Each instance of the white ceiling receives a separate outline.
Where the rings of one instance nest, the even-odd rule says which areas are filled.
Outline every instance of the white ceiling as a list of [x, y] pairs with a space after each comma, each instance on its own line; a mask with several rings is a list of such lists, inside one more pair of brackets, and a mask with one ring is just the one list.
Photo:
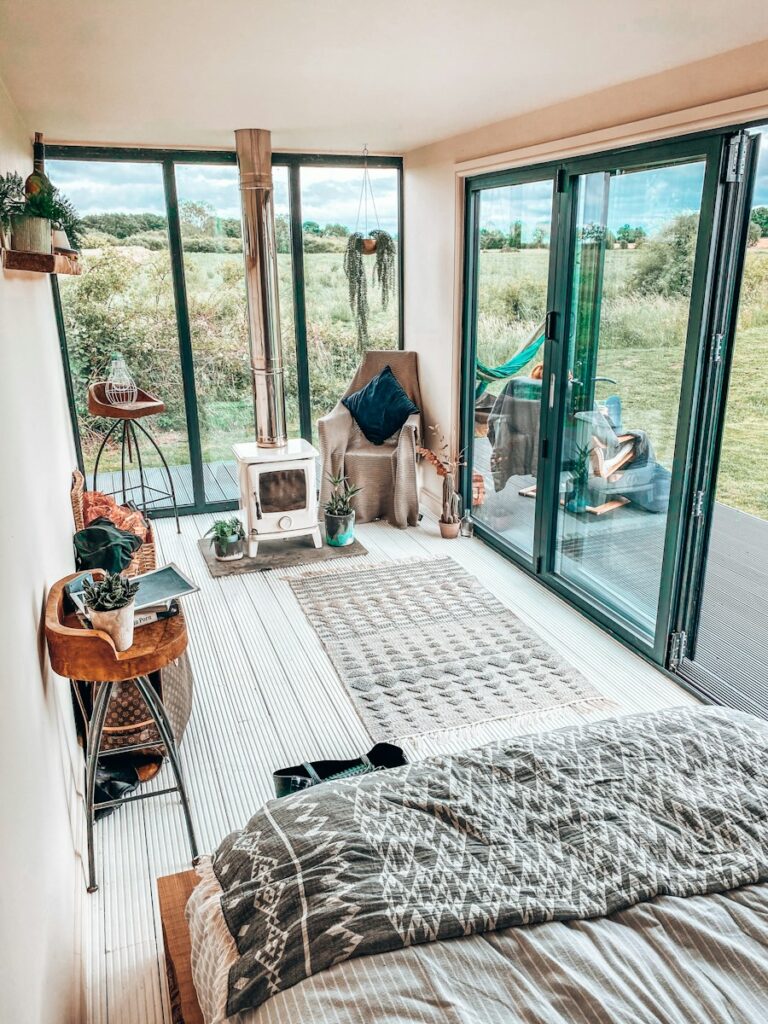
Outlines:
[[767, 0], [378, 0], [71, 0], [0, 0], [0, 74], [29, 128], [57, 140], [160, 145], [231, 147], [234, 127], [271, 127], [275, 149], [357, 150], [366, 142], [373, 151], [399, 152], [532, 109], [722, 52], [768, 36]]

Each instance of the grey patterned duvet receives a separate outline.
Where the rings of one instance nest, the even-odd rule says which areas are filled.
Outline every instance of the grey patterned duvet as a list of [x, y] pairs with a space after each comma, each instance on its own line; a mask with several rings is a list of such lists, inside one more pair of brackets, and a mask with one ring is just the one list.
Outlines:
[[434, 758], [356, 781], [326, 784], [264, 807], [243, 830], [230, 835], [219, 847], [213, 867], [222, 889], [221, 908], [238, 955], [229, 973], [227, 1013], [243, 1012], [324, 969], [351, 958], [449, 938], [540, 922], [600, 918], [659, 895], [690, 896], [723, 891], [768, 879], [768, 723], [737, 712], [710, 708], [646, 714], [496, 743], [456, 756]]

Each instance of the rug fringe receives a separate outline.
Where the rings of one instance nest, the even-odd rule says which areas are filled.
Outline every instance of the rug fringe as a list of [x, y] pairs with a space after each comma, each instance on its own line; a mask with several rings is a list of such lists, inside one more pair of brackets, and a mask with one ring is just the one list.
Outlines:
[[532, 712], [526, 712], [500, 717], [446, 730], [437, 730], [419, 735], [398, 737], [392, 741], [402, 747], [409, 760], [413, 761], [436, 755], [453, 754], [499, 740], [581, 724], [585, 721], [595, 721], [612, 716], [621, 709], [617, 702], [607, 697], [581, 699]]

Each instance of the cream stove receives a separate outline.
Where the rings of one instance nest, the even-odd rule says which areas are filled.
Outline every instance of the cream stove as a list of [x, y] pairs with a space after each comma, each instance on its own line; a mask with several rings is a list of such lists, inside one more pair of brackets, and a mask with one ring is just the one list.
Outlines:
[[234, 444], [233, 449], [238, 464], [241, 501], [241, 508], [245, 514], [249, 557], [257, 556], [259, 540], [281, 539], [305, 536], [311, 536], [316, 548], [322, 547], [322, 538], [318, 523], [318, 500], [316, 476], [316, 461], [319, 452], [304, 439], [291, 439], [281, 448], [266, 448], [254, 443]]

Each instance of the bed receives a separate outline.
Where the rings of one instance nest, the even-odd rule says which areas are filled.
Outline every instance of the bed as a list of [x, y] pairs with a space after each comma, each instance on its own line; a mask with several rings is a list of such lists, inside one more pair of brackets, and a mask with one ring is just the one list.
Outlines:
[[[176, 1024], [231, 1020], [240, 1024], [357, 1024], [372, 1020], [403, 1024], [505, 1022], [693, 1022], [697, 1024], [763, 1024], [768, 998], [768, 785], [762, 770], [768, 754], [768, 723], [724, 708], [662, 711], [499, 742], [458, 755], [432, 758], [355, 782], [330, 783], [266, 805], [197, 870], [160, 883], [166, 946], [178, 994]], [[186, 900], [189, 931], [178, 915]]]

